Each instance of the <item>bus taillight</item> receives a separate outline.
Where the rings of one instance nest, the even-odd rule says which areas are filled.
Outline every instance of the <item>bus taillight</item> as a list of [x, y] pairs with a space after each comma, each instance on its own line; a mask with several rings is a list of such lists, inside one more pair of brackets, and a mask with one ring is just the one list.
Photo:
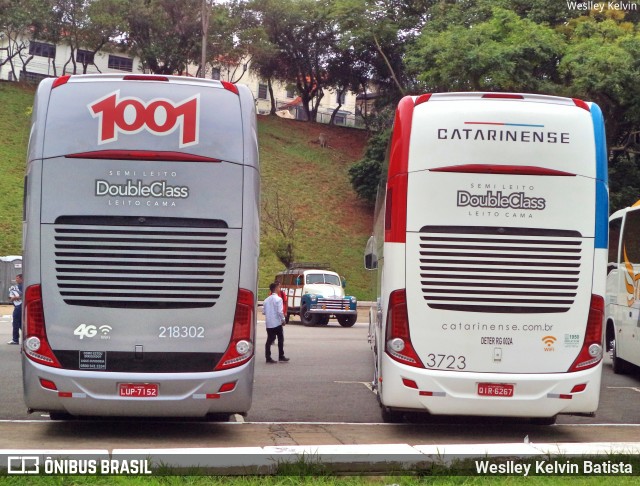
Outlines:
[[406, 243], [407, 201], [408, 175], [405, 173], [396, 176], [388, 182], [387, 195], [385, 213], [385, 242]]
[[604, 297], [592, 294], [589, 312], [583, 345], [578, 356], [568, 371], [573, 372], [591, 368], [597, 365], [602, 359], [603, 354], [602, 343], [602, 334], [604, 315]]
[[54, 367], [60, 368], [61, 366], [54, 354], [47, 340], [41, 289], [41, 285], [33, 285], [26, 288], [24, 303], [25, 308], [26, 334], [23, 338], [25, 354], [32, 360], [38, 363]]
[[229, 345], [226, 351], [221, 359], [214, 369], [216, 371], [237, 367], [249, 361], [253, 355], [254, 345], [254, 331], [253, 324], [254, 302], [254, 297], [251, 291], [244, 289], [239, 289], [235, 313], [232, 333]]
[[421, 368], [425, 368], [412, 345], [410, 337], [408, 314], [405, 289], [400, 289], [390, 293], [386, 331], [386, 352], [394, 360], [407, 365]]

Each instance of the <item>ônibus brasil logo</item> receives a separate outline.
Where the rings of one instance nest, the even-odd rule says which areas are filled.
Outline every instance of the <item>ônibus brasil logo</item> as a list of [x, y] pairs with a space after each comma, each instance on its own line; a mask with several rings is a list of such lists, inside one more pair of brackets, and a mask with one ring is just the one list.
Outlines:
[[146, 129], [150, 133], [160, 136], [169, 135], [179, 127], [179, 147], [183, 148], [198, 143], [199, 131], [199, 94], [176, 103], [170, 100], [162, 98], [157, 98], [147, 102], [135, 97], [120, 97], [119, 89], [87, 106], [93, 118], [99, 118], [99, 129], [98, 144], [104, 144], [118, 140], [118, 133], [134, 134]]

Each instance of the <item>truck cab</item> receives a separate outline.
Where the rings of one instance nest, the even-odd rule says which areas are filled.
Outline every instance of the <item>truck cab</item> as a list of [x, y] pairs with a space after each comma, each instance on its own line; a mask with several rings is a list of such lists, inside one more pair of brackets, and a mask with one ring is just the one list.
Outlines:
[[288, 298], [287, 323], [291, 315], [300, 315], [301, 322], [306, 326], [321, 325], [327, 325], [331, 317], [335, 317], [341, 326], [350, 327], [354, 325], [357, 319], [357, 299], [353, 296], [345, 296], [346, 281], [335, 272], [328, 269], [328, 266], [316, 265], [308, 267], [296, 265], [289, 269], [280, 273], [275, 277]]

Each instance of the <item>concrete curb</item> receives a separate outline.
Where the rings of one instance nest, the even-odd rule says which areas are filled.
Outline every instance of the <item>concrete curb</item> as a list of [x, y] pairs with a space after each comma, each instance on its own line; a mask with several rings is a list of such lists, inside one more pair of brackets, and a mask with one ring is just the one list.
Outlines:
[[[608, 455], [606, 463], [617, 462], [611, 455], [634, 455], [640, 453], [640, 442], [595, 442], [591, 443], [522, 443], [414, 445], [398, 444], [239, 447], [221, 448], [112, 449], [82, 450], [58, 450], [40, 449], [0, 450], [0, 469], [21, 461], [39, 465], [39, 474], [56, 466], [62, 468], [57, 473], [70, 473], [62, 471], [69, 460], [77, 462], [97, 461], [98, 467], [104, 462], [107, 474], [167, 474], [187, 469], [192, 473], [223, 475], [238, 475], [251, 474], [266, 475], [286, 471], [287, 466], [300, 466], [299, 473], [312, 475], [316, 471], [326, 473], [398, 473], [414, 471], [428, 471], [435, 467], [446, 467], [455, 461], [466, 460], [504, 464], [505, 459], [534, 459], [546, 467], [553, 466], [553, 473], [558, 474], [565, 472], [568, 457], [579, 458]], [[515, 475], [527, 475], [531, 470], [514, 462], [513, 467], [506, 474]], [[497, 470], [496, 475], [505, 475], [505, 470]], [[71, 474], [84, 474], [79, 470]]]

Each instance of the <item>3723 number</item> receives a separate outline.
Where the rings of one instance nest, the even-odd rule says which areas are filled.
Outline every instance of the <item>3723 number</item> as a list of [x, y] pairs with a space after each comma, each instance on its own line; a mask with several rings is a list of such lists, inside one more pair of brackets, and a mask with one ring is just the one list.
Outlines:
[[440, 354], [434, 354], [432, 353], [427, 356], [428, 358], [425, 363], [425, 366], [429, 368], [443, 369], [454, 370], [462, 370], [466, 368], [466, 357], [461, 355], [461, 356], [450, 355]]

